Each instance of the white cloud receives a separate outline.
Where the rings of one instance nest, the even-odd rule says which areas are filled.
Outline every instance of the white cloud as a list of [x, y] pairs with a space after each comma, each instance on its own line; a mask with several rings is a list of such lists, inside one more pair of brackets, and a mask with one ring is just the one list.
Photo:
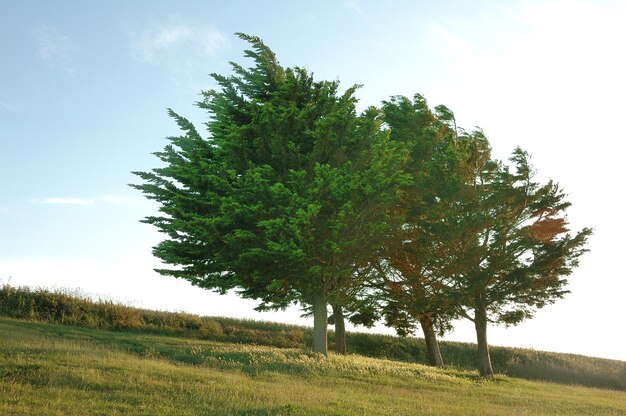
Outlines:
[[228, 47], [228, 37], [210, 24], [195, 25], [187, 23], [183, 18], [175, 15], [163, 20], [157, 20], [146, 26], [129, 28], [128, 33], [130, 40], [130, 54], [134, 60], [163, 68], [169, 76], [171, 83], [180, 89], [193, 93], [206, 89], [206, 83], [210, 78], [206, 75], [211, 71], [207, 69], [211, 59], [222, 49]]
[[74, 61], [73, 56], [77, 50], [77, 46], [71, 38], [60, 33], [58, 29], [42, 24], [32, 30], [31, 34], [37, 45], [37, 52], [40, 59], [51, 69], [60, 68], [72, 77], [76, 77], [76, 70], [74, 66]]
[[155, 22], [149, 27], [139, 30], [130, 31], [131, 42], [130, 47], [131, 54], [134, 59], [146, 63], [171, 67], [183, 65], [188, 66], [195, 64], [200, 59], [205, 59], [214, 56], [215, 52], [228, 44], [227, 37], [212, 25], [190, 25], [182, 18], [178, 16], [170, 16], [168, 20]]
[[49, 197], [41, 199], [34, 199], [30, 201], [40, 204], [61, 205], [71, 205], [86, 206], [90, 206], [94, 204], [95, 200], [90, 198], [63, 197]]
[[362, 9], [355, 0], [351, 0], [343, 3], [343, 7], [344, 7], [351, 10], [357, 14], [360, 18], [365, 18], [366, 16], [365, 12]]
[[155, 203], [145, 198], [141, 198], [130, 196], [123, 196], [108, 194], [87, 198], [73, 197], [57, 197], [35, 198], [29, 201], [36, 204], [51, 205], [70, 205], [87, 207], [99, 204], [107, 204], [127, 208], [137, 208], [143, 210], [155, 210]]

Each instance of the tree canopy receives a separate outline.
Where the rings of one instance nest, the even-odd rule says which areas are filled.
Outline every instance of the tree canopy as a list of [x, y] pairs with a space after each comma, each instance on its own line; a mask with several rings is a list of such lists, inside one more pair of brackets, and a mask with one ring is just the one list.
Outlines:
[[516, 324], [566, 294], [566, 278], [578, 264], [591, 230], [569, 231], [565, 211], [571, 205], [556, 182], [537, 183], [527, 152], [516, 148], [508, 164], [492, 159], [489, 142], [480, 129], [468, 133], [457, 127], [453, 113], [443, 105], [430, 109], [423, 96], [389, 98], [379, 110], [373, 106], [357, 112], [356, 85], [341, 91], [339, 81], [318, 81], [303, 67], [281, 67], [274, 53], [257, 37], [237, 34], [251, 46], [243, 54], [252, 64], [249, 68], [233, 62], [231, 75], [211, 74], [218, 87], [205, 92], [198, 106], [207, 112], [207, 134], [204, 138], [190, 121], [168, 109], [183, 133], [172, 138], [162, 151], [154, 153], [164, 165], [147, 172], [134, 172], [143, 183], [131, 185], [159, 203], [159, 214], [143, 219], [167, 236], [152, 252], [167, 265], [157, 271], [221, 293], [234, 290], [242, 297], [259, 300], [258, 309], [278, 309], [296, 303], [314, 315], [313, 351], [327, 354], [328, 304], [339, 331], [345, 316], [354, 322], [370, 325], [379, 318], [402, 334], [412, 333], [419, 324], [424, 332], [432, 364], [443, 364], [435, 335], [450, 329], [452, 320], [460, 316], [473, 320], [476, 327], [481, 375], [492, 375], [486, 334], [487, 322]]
[[449, 214], [462, 181], [460, 166], [463, 155], [452, 113], [442, 105], [432, 111], [423, 96], [416, 94], [411, 101], [408, 97], [396, 96], [384, 102], [382, 107], [391, 140], [404, 146], [408, 155], [408, 162], [403, 165], [404, 172], [412, 179], [401, 189], [401, 199], [393, 209], [402, 221], [394, 231], [395, 237], [387, 246], [378, 268], [378, 295], [381, 301], [381, 313], [387, 325], [395, 328], [399, 335], [407, 335], [414, 332], [417, 326], [421, 326], [425, 337], [429, 359], [433, 365], [444, 365], [436, 337], [437, 332], [443, 333], [451, 327], [450, 322], [455, 316], [454, 309], [450, 307], [445, 290], [443, 264], [446, 260], [444, 246], [452, 241], [448, 234], [449, 224], [444, 221]]
[[340, 94], [338, 81], [317, 81], [303, 68], [282, 68], [273, 53], [259, 38], [240, 34], [253, 48], [244, 52], [255, 64], [249, 69], [233, 63], [233, 76], [212, 75], [221, 88], [206, 92], [199, 106], [209, 112], [208, 138], [202, 138], [187, 120], [170, 111], [186, 135], [174, 138], [158, 156], [167, 166], [147, 172], [135, 172], [146, 183], [134, 186], [161, 203], [161, 215], [145, 219], [170, 237], [155, 247], [154, 254], [167, 263], [178, 267], [158, 270], [164, 274], [184, 278], [198, 286], [223, 292], [235, 288], [242, 297], [262, 300], [259, 308], [282, 308], [293, 302], [312, 305], [315, 325], [314, 351], [326, 353], [326, 306], [329, 299], [355, 283], [354, 272], [379, 252], [391, 219], [388, 208], [396, 198], [396, 185], [401, 179], [402, 159], [382, 129], [379, 109], [369, 108], [357, 115], [353, 86]]
[[456, 245], [447, 255], [455, 260], [448, 271], [451, 282], [448, 292], [455, 301], [461, 314], [475, 323], [477, 334], [481, 375], [493, 375], [488, 351], [486, 329], [489, 322], [513, 325], [533, 316], [534, 311], [563, 297], [566, 293], [567, 277], [578, 264], [579, 257], [586, 251], [585, 245], [593, 230], [586, 228], [574, 233], [570, 232], [565, 212], [571, 204], [557, 183], [550, 180], [544, 184], [537, 182], [528, 154], [518, 147], [509, 159], [512, 166], [491, 159], [487, 140], [474, 151], [476, 155], [466, 167], [470, 179], [465, 184], [463, 198], [459, 203], [455, 222], [459, 232]]

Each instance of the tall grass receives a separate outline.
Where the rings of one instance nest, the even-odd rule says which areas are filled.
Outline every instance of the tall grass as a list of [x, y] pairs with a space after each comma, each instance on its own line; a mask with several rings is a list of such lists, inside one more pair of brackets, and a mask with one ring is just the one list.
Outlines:
[[104, 300], [94, 300], [81, 293], [67, 290], [50, 290], [41, 288], [15, 287], [5, 284], [0, 287], [0, 316], [37, 321], [81, 326], [91, 328], [138, 331], [157, 334], [181, 336], [195, 338], [284, 347], [298, 347], [310, 341], [310, 333], [309, 328], [266, 322], [217, 317], [202, 317], [191, 313], [159, 311], [138, 308]]
[[[103, 300], [95, 301], [82, 294], [68, 291], [54, 291], [24, 287], [15, 287], [5, 284], [0, 287], [0, 316], [93, 328], [146, 333], [236, 343], [252, 344], [286, 348], [301, 348], [311, 343], [311, 328], [277, 323], [217, 317], [202, 317], [187, 313], [146, 310]], [[492, 347], [491, 354], [494, 371], [516, 377], [615, 389], [626, 390], [626, 362], [569, 354], [551, 353], [525, 349]], [[427, 364], [426, 348], [423, 339], [409, 337], [405, 338], [373, 334], [349, 333], [347, 337], [348, 349], [352, 353], [370, 357], [415, 363]], [[443, 358], [449, 366], [465, 370], [475, 370], [475, 344], [452, 342], [441, 342]], [[332, 348], [333, 336], [332, 331], [328, 337]]]

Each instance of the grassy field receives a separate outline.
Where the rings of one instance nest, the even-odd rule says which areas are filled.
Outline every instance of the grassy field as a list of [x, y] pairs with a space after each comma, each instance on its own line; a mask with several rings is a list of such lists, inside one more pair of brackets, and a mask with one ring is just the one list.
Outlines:
[[200, 415], [437, 415], [452, 414], [477, 415], [626, 415], [626, 392], [523, 380], [500, 375], [490, 381], [480, 380], [475, 372], [453, 369], [435, 369], [418, 364], [370, 358], [356, 355], [319, 357], [300, 349], [245, 345], [169, 336], [105, 330], [0, 318], [0, 415]]
[[[75, 292], [52, 291], [2, 285], [0, 289], [0, 316], [36, 321], [143, 334], [166, 335], [182, 338], [300, 349], [307, 348], [311, 342], [311, 328], [275, 323], [215, 317], [202, 317], [186, 313], [175, 313], [140, 309], [107, 301], [95, 301]], [[498, 347], [491, 347], [491, 355], [494, 369], [497, 373], [522, 378], [593, 387], [601, 387], [626, 391], [626, 362], [568, 354], [551, 353], [525, 349]], [[423, 339], [410, 337], [402, 338], [391, 336], [357, 333], [348, 333], [347, 339], [349, 352], [374, 358], [381, 358], [412, 363], [427, 364], [426, 351]], [[462, 370], [476, 371], [476, 345], [467, 343], [442, 342], [441, 347], [444, 359], [449, 366]], [[333, 335], [331, 331], [329, 338], [332, 349]]]

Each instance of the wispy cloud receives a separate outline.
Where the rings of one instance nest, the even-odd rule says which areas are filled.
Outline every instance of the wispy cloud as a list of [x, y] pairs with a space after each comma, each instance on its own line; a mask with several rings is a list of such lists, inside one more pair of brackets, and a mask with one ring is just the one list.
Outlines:
[[130, 49], [132, 57], [139, 61], [151, 64], [170, 66], [175, 65], [189, 65], [195, 60], [213, 56], [217, 50], [224, 47], [228, 44], [227, 37], [212, 25], [191, 25], [182, 18], [174, 15], [169, 17], [166, 21], [156, 21], [149, 26], [140, 30], [131, 30], [129, 34], [131, 39]]
[[228, 47], [228, 37], [212, 25], [206, 24], [197, 25], [191, 24], [179, 16], [173, 15], [165, 19], [154, 21], [147, 25], [129, 27], [128, 32], [130, 43], [130, 53], [133, 59], [139, 62], [164, 68], [170, 77], [172, 83], [181, 89], [196, 93], [206, 87], [208, 62], [222, 49]]
[[53, 69], [59, 68], [74, 78], [77, 74], [74, 65], [74, 55], [77, 51], [77, 47], [74, 41], [69, 37], [61, 33], [57, 28], [51, 27], [45, 24], [42, 24], [32, 29], [31, 34], [37, 45], [37, 53], [40, 59], [46, 64], [48, 68]]
[[49, 197], [41, 199], [32, 199], [31, 202], [39, 204], [56, 205], [69, 205], [86, 206], [90, 206], [94, 204], [95, 200], [91, 198], [62, 197]]
[[365, 12], [363, 10], [358, 4], [356, 0], [350, 0], [352, 1], [347, 1], [343, 3], [343, 7], [351, 10], [357, 14], [360, 18], [365, 18], [366, 16]]
[[146, 199], [129, 196], [123, 196], [106, 194], [100, 196], [84, 198], [86, 197], [55, 197], [37, 198], [29, 200], [32, 203], [46, 205], [69, 205], [86, 207], [98, 204], [106, 204], [124, 207], [145, 207]]

